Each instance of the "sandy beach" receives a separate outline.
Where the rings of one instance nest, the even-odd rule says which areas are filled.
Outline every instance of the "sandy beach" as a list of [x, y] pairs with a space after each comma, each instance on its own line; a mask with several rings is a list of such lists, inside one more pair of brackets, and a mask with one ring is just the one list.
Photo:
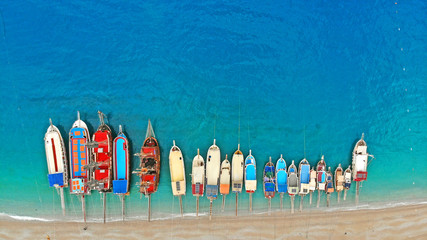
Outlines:
[[0, 219], [0, 239], [49, 239], [113, 239], [220, 239], [359, 239], [420, 239], [427, 238], [427, 205], [424, 204], [373, 210], [361, 210], [330, 212], [314, 210], [306, 210], [301, 213], [297, 212], [292, 215], [288, 212], [275, 212], [270, 215], [264, 214], [234, 217], [214, 216], [210, 222], [206, 216], [198, 218], [191, 217], [154, 221], [150, 222], [139, 221], [114, 222], [105, 224], [99, 223], [89, 223], [87, 230], [83, 230], [83, 223], [21, 221]]

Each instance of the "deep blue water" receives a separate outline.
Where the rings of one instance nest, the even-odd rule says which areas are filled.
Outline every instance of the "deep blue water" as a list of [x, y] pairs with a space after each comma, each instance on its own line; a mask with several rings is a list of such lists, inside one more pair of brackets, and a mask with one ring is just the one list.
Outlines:
[[[0, 163], [3, 167], [0, 177], [0, 212], [13, 215], [50, 217], [60, 215], [59, 196], [48, 185], [43, 139], [51, 117], [65, 139], [79, 109], [92, 134], [98, 125], [96, 111], [101, 110], [108, 115], [108, 122], [116, 133], [119, 124], [123, 124], [134, 153], [138, 151], [145, 135], [147, 120], [151, 119], [161, 146], [162, 156], [161, 180], [158, 192], [152, 197], [154, 218], [180, 212], [178, 202], [171, 194], [168, 153], [174, 139], [184, 154], [188, 181], [193, 157], [199, 147], [204, 157], [215, 136], [223, 157], [234, 152], [238, 144], [239, 108], [241, 125], [240, 142], [245, 156], [251, 148], [257, 162], [258, 177], [270, 155], [275, 160], [283, 153], [288, 165], [293, 159], [299, 162], [305, 155], [312, 165], [318, 162], [322, 154], [333, 169], [340, 163], [345, 167], [351, 162], [351, 150], [364, 131], [369, 151], [375, 158], [369, 166], [369, 180], [363, 184], [360, 202], [372, 206], [382, 201], [393, 202], [418, 201], [427, 199], [427, 109], [426, 105], [427, 81], [427, 4], [423, 1], [402, 2], [398, 1], [266, 1], [143, 1], [134, 3], [78, 1], [73, 3], [44, 1], [0, 1], [0, 81], [1, 85], [0, 128], [4, 141], [0, 146]], [[129, 216], [146, 216], [147, 199], [139, 199], [136, 185], [132, 184], [131, 193], [126, 202]], [[100, 195], [95, 192], [86, 199], [90, 219], [102, 213]], [[69, 218], [81, 219], [80, 204], [77, 198], [65, 194]], [[120, 203], [117, 197], [108, 195], [109, 217], [120, 218]], [[255, 212], [264, 211], [268, 205], [262, 194], [262, 187], [259, 183], [254, 202]], [[195, 199], [188, 190], [184, 203], [185, 213], [195, 212]], [[240, 194], [240, 214], [247, 213], [248, 194]], [[234, 205], [233, 197], [228, 197], [227, 212], [233, 213]], [[208, 201], [204, 197], [200, 211], [208, 212]], [[354, 190], [353, 186], [346, 205], [354, 204]], [[214, 203], [214, 214], [219, 214], [220, 199]], [[279, 200], [277, 196], [273, 201], [273, 208], [278, 208]], [[137, 168], [137, 158], [133, 158], [132, 167]], [[333, 206], [337, 206], [335, 193], [332, 198]], [[289, 197], [284, 204], [289, 208]]]

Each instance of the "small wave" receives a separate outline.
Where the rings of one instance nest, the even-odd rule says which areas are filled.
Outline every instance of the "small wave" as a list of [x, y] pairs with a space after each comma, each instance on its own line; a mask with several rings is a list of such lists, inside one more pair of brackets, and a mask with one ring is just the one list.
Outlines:
[[21, 221], [38, 221], [47, 222], [54, 221], [48, 219], [35, 217], [25, 216], [10, 215], [5, 213], [0, 213], [0, 218], [10, 218]]

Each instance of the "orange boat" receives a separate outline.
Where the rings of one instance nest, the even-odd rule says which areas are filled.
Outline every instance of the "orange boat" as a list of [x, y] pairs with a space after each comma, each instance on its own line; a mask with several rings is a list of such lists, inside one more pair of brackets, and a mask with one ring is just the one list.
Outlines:
[[140, 163], [140, 169], [135, 172], [140, 178], [140, 193], [143, 194], [149, 198], [148, 205], [149, 203], [148, 221], [150, 221], [151, 211], [151, 194], [156, 192], [158, 188], [160, 171], [160, 152], [159, 145], [154, 133], [150, 120], [149, 119], [145, 140], [142, 147], [139, 155], [141, 160]]

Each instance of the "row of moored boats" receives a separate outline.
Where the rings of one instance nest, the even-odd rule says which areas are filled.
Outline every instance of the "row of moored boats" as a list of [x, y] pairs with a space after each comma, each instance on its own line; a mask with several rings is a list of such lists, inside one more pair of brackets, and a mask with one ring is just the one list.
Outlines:
[[[68, 162], [64, 142], [58, 129], [51, 122], [45, 135], [45, 147], [49, 173], [48, 177], [50, 186], [57, 188], [60, 194], [63, 213], [65, 215], [65, 206], [63, 194], [63, 187], [69, 187], [70, 193], [81, 196], [84, 219], [86, 223], [85, 201], [84, 197], [95, 190], [103, 194], [104, 223], [106, 214], [106, 199], [105, 194], [109, 192], [119, 195], [122, 201], [122, 215], [124, 220], [124, 197], [129, 194], [130, 170], [129, 143], [120, 125], [118, 135], [113, 140], [111, 128], [104, 122], [105, 115], [99, 111], [100, 124], [95, 133], [91, 137], [86, 124], [81, 120], [79, 114], [69, 133], [69, 160]], [[336, 191], [340, 202], [340, 192], [344, 190], [344, 200], [353, 180], [356, 181], [356, 202], [358, 201], [359, 183], [367, 179], [367, 172], [368, 160], [367, 146], [362, 133], [362, 138], [354, 146], [352, 165], [344, 170], [340, 163], [333, 174], [327, 166], [323, 155], [316, 166], [311, 166], [307, 159], [303, 158], [297, 166], [294, 161], [288, 166], [282, 154], [275, 164], [270, 157], [264, 168], [262, 182], [264, 194], [269, 201], [269, 211], [271, 207], [271, 200], [276, 194], [280, 194], [280, 205], [282, 210], [284, 194], [288, 194], [291, 199], [291, 211], [294, 212], [294, 197], [298, 194], [301, 198], [300, 210], [302, 210], [303, 197], [310, 193], [310, 205], [312, 201], [312, 192], [318, 191], [317, 207], [319, 207], [321, 193], [326, 192], [328, 207], [330, 194]], [[221, 154], [214, 138], [213, 145], [208, 148], [206, 160], [200, 155], [199, 148], [192, 162], [191, 183], [191, 190], [197, 201], [197, 216], [199, 211], [199, 198], [205, 194], [210, 201], [210, 219], [212, 215], [212, 201], [217, 199], [219, 194], [223, 195], [222, 210], [224, 210], [225, 198], [231, 192], [236, 194], [236, 216], [238, 207], [238, 194], [245, 190], [249, 195], [249, 210], [252, 211], [252, 195], [257, 189], [256, 162], [250, 149], [246, 159], [240, 149], [240, 143], [229, 162], [227, 154], [221, 162]], [[159, 184], [160, 168], [160, 152], [159, 145], [149, 120], [146, 136], [139, 153], [135, 154], [140, 157], [139, 168], [132, 172], [138, 176], [139, 182], [139, 192], [148, 197], [148, 220], [151, 215], [151, 194], [156, 192]], [[171, 183], [173, 195], [179, 197], [181, 214], [183, 216], [182, 196], [186, 194], [186, 177], [183, 154], [174, 140], [169, 155]]]

